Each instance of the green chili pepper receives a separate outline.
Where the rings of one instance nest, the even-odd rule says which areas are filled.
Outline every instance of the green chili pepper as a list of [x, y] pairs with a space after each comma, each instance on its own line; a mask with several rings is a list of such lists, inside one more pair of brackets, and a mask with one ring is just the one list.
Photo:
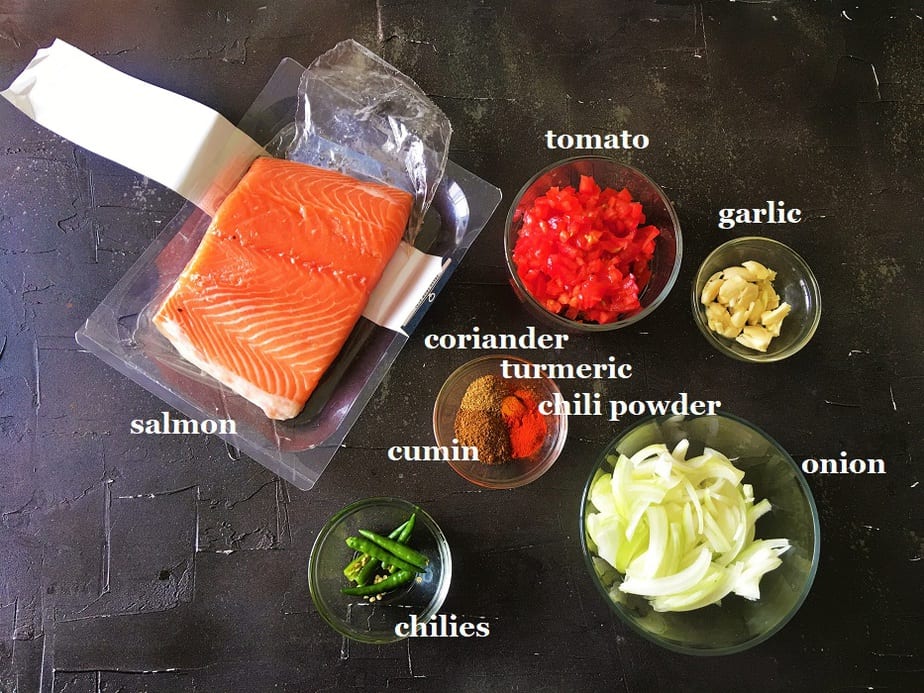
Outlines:
[[[359, 587], [368, 584], [373, 577], [381, 562], [377, 559], [366, 556], [366, 560], [364, 564], [357, 572], [355, 579], [351, 578]], [[389, 534], [389, 538], [401, 541], [401, 537], [405, 535], [405, 541], [413, 527], [414, 514], [411, 518], [403, 523]], [[366, 554], [362, 554], [357, 558], [361, 558]]]
[[[397, 538], [396, 541], [401, 544], [406, 544], [412, 533], [416, 519], [416, 510], [410, 517], [401, 533]], [[394, 573], [398, 569], [391, 565], [388, 569], [388, 573]], [[395, 539], [389, 534], [389, 538]]]
[[380, 546], [368, 540], [357, 537], [348, 537], [345, 541], [351, 549], [365, 553], [374, 558], [379, 559], [384, 566], [393, 565], [403, 570], [409, 570], [413, 572], [419, 572], [417, 567], [392, 554]]
[[345, 595], [366, 596], [386, 592], [405, 584], [411, 580], [415, 575], [414, 571], [402, 570], [378, 582], [370, 585], [348, 588], [344, 588], [340, 591]]
[[416, 519], [416, 511], [409, 518], [406, 523], [402, 526], [402, 530], [397, 537], [393, 537], [390, 533], [389, 538], [394, 539], [401, 544], [406, 544], [413, 530]]
[[[387, 538], [366, 530], [359, 530], [360, 534], [367, 539], [396, 556], [400, 559], [415, 566], [421, 571], [425, 570], [429, 562], [427, 557], [412, 549], [391, 539]], [[403, 568], [399, 564], [398, 568]], [[392, 564], [397, 565], [393, 561]]]
[[343, 570], [344, 576], [349, 580], [355, 582], [362, 573], [366, 566], [374, 559], [370, 559], [368, 555], [364, 554], [360, 554], [350, 562]]

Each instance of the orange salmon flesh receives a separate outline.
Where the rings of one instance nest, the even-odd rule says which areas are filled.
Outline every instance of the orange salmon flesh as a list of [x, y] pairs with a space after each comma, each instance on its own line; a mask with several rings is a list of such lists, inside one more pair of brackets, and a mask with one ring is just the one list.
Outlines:
[[220, 206], [198, 248], [153, 318], [154, 324], [184, 358], [263, 410], [270, 419], [286, 420], [298, 414], [352, 331], [385, 267], [399, 245], [414, 201], [408, 192], [300, 163], [266, 157], [257, 159], [241, 181]]

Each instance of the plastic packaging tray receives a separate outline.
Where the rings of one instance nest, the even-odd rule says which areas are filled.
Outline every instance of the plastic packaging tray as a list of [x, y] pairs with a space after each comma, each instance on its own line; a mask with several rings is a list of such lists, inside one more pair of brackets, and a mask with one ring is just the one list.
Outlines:
[[[154, 299], [175, 281], [199, 244], [211, 218], [188, 202], [101, 303], [76, 335], [77, 343], [185, 415], [195, 419], [234, 419], [237, 433], [219, 434], [223, 439], [302, 490], [310, 490], [325, 469], [406, 342], [500, 202], [501, 191], [450, 161], [415, 244], [419, 250], [442, 258], [445, 269], [404, 326], [403, 333], [383, 328], [362, 317], [298, 418], [283, 422], [267, 419], [262, 411], [186, 362], [161, 356], [170, 347], [149, 321], [157, 306]], [[293, 122], [296, 108], [296, 94], [303, 67], [292, 59], [284, 59], [238, 126], [262, 144]], [[157, 417], [155, 412], [138, 413], [146, 418]]]

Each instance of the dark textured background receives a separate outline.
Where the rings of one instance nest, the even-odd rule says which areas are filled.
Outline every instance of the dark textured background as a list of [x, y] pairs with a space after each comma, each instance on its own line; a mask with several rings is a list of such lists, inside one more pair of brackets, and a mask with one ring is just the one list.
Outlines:
[[[603, 361], [610, 353], [635, 365], [635, 379], [599, 388], [606, 397], [672, 397], [679, 391], [722, 400], [725, 408], [764, 427], [797, 458], [838, 455], [886, 458], [888, 475], [810, 477], [821, 515], [823, 542], [818, 578], [801, 611], [779, 635], [749, 652], [716, 660], [672, 655], [628, 632], [596, 593], [581, 559], [576, 525], [580, 492], [592, 460], [621, 426], [590, 418], [574, 419], [565, 452], [547, 476], [510, 493], [481, 491], [438, 464], [388, 462], [387, 445], [429, 443], [431, 404], [444, 377], [473, 354], [424, 350], [421, 335], [460, 330], [521, 331], [529, 322], [506, 283], [501, 244], [505, 202], [437, 301], [315, 489], [303, 494], [248, 459], [235, 459], [218, 438], [130, 437], [129, 419], [157, 415], [162, 403], [78, 348], [72, 335], [182, 203], [177, 196], [38, 127], [3, 101], [0, 109], [0, 691], [42, 691], [501, 690], [906, 691], [922, 688], [921, 630], [924, 541], [919, 480], [922, 436], [922, 145], [924, 137], [924, 7], [870, 2], [614, 2], [536, 3], [359, 1], [99, 2], [0, 2], [0, 85], [6, 86], [39, 48], [60, 36], [120, 70], [198, 100], [237, 120], [284, 55], [306, 63], [341, 39], [353, 36], [411, 75], [448, 114], [454, 125], [452, 160], [504, 189], [506, 203], [533, 172], [557, 157], [543, 148], [542, 133], [632, 130], [650, 136], [650, 148], [625, 155], [668, 190], [682, 221], [686, 249], [680, 279], [666, 303], [641, 325], [607, 336], [574, 340], [562, 360]], [[306, 588], [306, 559], [315, 534], [327, 517], [352, 499], [390, 493], [423, 503], [447, 532], [456, 564], [445, 612], [491, 622], [489, 639], [413, 640], [381, 648], [344, 643], [315, 613]], [[789, 243], [810, 262], [823, 289], [824, 317], [814, 340], [793, 359], [767, 367], [740, 364], [713, 353], [691, 322], [688, 289], [700, 260], [724, 239], [756, 231]], [[804, 210], [798, 225], [718, 231], [717, 208], [756, 205], [772, 197]], [[560, 382], [566, 394], [589, 386]]]

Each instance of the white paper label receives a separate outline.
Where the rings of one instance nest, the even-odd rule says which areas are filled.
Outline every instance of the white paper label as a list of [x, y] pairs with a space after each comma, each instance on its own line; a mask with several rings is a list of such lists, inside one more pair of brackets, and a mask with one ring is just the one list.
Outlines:
[[450, 260], [426, 254], [402, 242], [384, 271], [382, 277], [371, 295], [363, 315], [377, 324], [399, 332], [404, 333], [403, 327], [411, 318], [423, 301], [427, 300], [432, 289]]
[[84, 148], [125, 166], [168, 187], [211, 214], [244, 174], [255, 158], [266, 153], [259, 145], [215, 111], [192, 100], [126, 75], [57, 38], [50, 47], [39, 50], [33, 59], [2, 96], [38, 123]]
[[[1, 95], [37, 123], [84, 148], [120, 164], [170, 188], [211, 215], [246, 172], [253, 160], [268, 153], [257, 143], [215, 111], [192, 100], [124, 74], [57, 38], [50, 47], [38, 50], [32, 61]], [[399, 332], [424, 300], [448, 263], [402, 243], [372, 294], [363, 316], [379, 325]]]

